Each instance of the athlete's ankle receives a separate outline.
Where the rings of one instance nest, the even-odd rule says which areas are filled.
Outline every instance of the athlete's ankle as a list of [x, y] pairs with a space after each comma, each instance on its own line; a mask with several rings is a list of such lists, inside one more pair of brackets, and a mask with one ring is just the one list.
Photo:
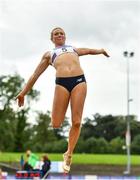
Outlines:
[[73, 152], [68, 150], [63, 154], [71, 155], [72, 157]]

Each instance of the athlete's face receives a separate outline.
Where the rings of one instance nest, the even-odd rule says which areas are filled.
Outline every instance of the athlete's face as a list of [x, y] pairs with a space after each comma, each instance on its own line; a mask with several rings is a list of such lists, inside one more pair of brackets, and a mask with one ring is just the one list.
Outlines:
[[56, 46], [60, 46], [65, 44], [65, 38], [66, 40], [65, 33], [62, 29], [57, 28], [59, 29], [57, 29], [53, 30], [51, 39], [55, 45]]

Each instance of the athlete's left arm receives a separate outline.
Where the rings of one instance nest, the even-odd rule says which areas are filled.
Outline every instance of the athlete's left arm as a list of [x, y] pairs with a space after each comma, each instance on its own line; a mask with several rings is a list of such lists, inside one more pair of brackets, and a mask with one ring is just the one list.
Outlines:
[[106, 57], [110, 57], [106, 51], [102, 48], [103, 49], [96, 49], [82, 48], [75, 48], [75, 49], [79, 56], [88, 55], [95, 55], [102, 54], [106, 56]]

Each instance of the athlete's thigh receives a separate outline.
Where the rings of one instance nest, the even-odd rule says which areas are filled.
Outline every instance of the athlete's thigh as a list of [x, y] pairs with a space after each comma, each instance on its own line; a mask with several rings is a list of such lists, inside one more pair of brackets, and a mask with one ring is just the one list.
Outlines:
[[58, 125], [62, 123], [64, 119], [66, 111], [68, 106], [70, 94], [63, 86], [57, 85], [56, 84], [55, 90], [53, 103], [52, 112], [52, 121], [53, 121], [52, 123], [58, 124]]
[[84, 104], [87, 92], [87, 85], [84, 81], [83, 83], [81, 83], [76, 86], [75, 87], [72, 91], [71, 94], [71, 101], [70, 99], [71, 105], [72, 118], [73, 120], [75, 119], [73, 118], [78, 119], [80, 120], [82, 116]]

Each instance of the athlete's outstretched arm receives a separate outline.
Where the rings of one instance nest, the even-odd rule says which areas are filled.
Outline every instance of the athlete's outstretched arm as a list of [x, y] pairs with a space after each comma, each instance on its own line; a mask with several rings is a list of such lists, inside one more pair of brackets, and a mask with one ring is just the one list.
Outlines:
[[106, 56], [106, 57], [110, 57], [106, 51], [102, 48], [103, 49], [96, 49], [82, 48], [75, 48], [75, 49], [79, 56], [86, 55], [95, 55], [102, 54]]
[[18, 101], [18, 105], [19, 107], [24, 105], [24, 97], [31, 89], [39, 77], [45, 70], [49, 65], [49, 59], [50, 57], [48, 52], [44, 54], [40, 62], [31, 76], [22, 90], [17, 96], [16, 98]]

